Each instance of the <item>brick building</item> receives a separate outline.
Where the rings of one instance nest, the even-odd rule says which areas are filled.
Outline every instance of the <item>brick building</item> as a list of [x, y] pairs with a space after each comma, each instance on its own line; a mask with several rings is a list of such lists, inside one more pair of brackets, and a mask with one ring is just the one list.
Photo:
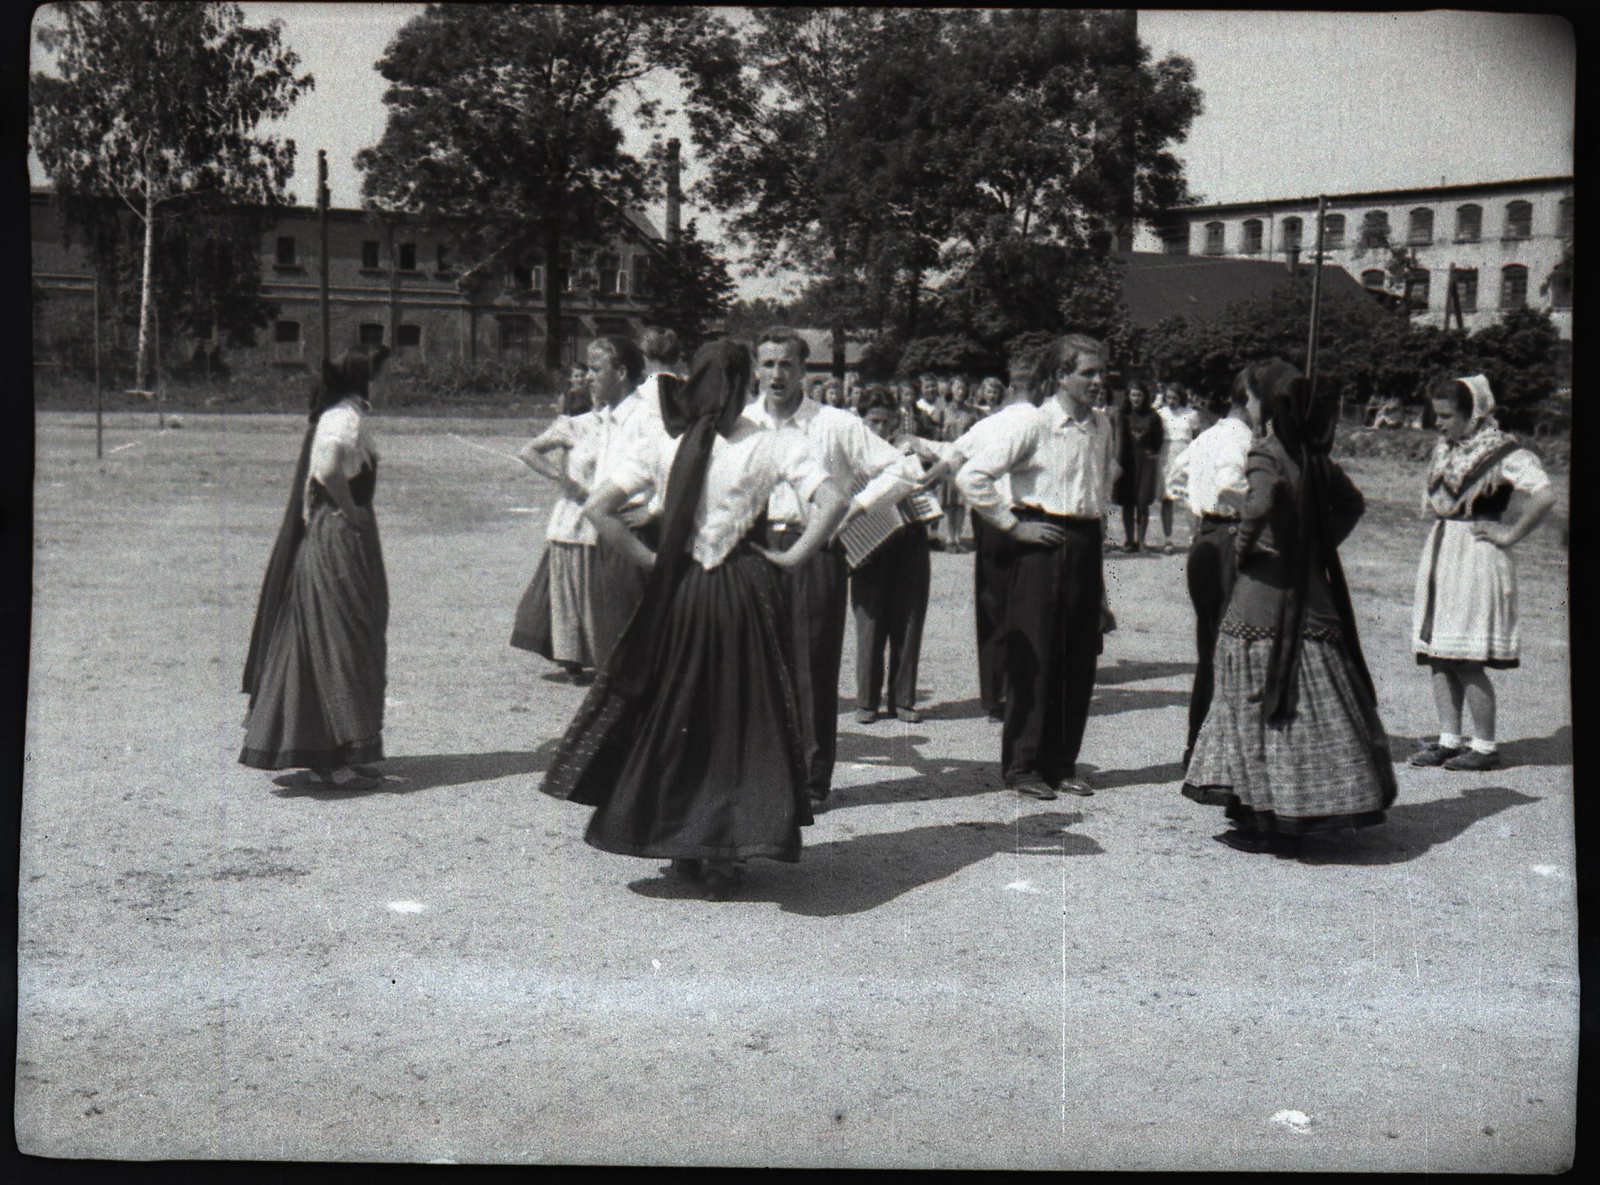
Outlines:
[[[1453, 269], [1466, 330], [1472, 331], [1498, 320], [1501, 312], [1524, 307], [1545, 308], [1564, 339], [1572, 339], [1572, 284], [1570, 268], [1560, 266], [1573, 236], [1574, 178], [1565, 176], [1499, 182], [1329, 195], [1324, 241], [1325, 259], [1345, 268], [1369, 288], [1399, 290], [1388, 276], [1392, 248], [1408, 249], [1416, 261], [1405, 281], [1418, 323], [1445, 324], [1448, 281]], [[1317, 198], [1301, 197], [1192, 207], [1170, 211], [1139, 232], [1138, 248], [1170, 254], [1250, 259], [1299, 257], [1308, 261], [1315, 250]]]
[[[541, 252], [465, 266], [449, 236], [425, 229], [416, 218], [331, 208], [328, 220], [331, 355], [359, 346], [391, 346], [391, 369], [500, 363], [542, 366], [545, 354], [545, 273], [552, 264]], [[577, 243], [554, 262], [562, 277], [563, 354], [568, 363], [583, 359], [588, 343], [602, 334], [640, 335], [650, 308], [651, 274], [670, 235], [677, 234], [678, 195], [671, 193], [665, 234], [640, 211], [625, 212], [622, 230], [605, 243]], [[263, 295], [276, 306], [276, 315], [252, 348], [221, 348], [230, 370], [291, 372], [318, 363], [322, 354], [319, 302], [319, 219], [315, 208], [293, 207], [282, 210], [262, 237], [261, 274]], [[92, 295], [90, 262], [80, 246], [65, 247], [51, 192], [35, 188], [31, 204], [32, 265], [35, 285], [44, 299], [35, 311], [35, 357], [59, 353], [63, 324], [84, 325]], [[173, 362], [177, 343], [164, 343], [163, 357]]]

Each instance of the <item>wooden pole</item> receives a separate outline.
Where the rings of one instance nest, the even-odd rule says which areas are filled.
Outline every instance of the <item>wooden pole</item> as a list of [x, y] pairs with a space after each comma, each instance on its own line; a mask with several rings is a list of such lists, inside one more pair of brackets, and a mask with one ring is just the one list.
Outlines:
[[326, 150], [318, 149], [318, 184], [317, 197], [319, 240], [319, 300], [322, 360], [324, 364], [331, 361], [328, 218], [329, 194]]
[[[1324, 248], [1324, 229], [1327, 198], [1319, 195], [1317, 217], [1309, 333], [1305, 372], [1314, 399], [1316, 387], [1318, 342], [1320, 334], [1320, 305]], [[1340, 415], [1343, 415], [1343, 396], [1341, 391]]]
[[99, 283], [97, 273], [94, 278], [93, 297], [94, 339], [94, 379], [96, 402], [96, 450], [97, 459], [103, 459], [103, 402], [100, 367], [100, 354], [101, 350], [100, 337]]

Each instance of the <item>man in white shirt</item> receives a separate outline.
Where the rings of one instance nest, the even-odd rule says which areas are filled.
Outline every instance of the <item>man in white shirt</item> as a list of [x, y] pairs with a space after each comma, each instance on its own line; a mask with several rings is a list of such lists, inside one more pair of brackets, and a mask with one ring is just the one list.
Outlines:
[[1186, 567], [1187, 584], [1196, 619], [1197, 663], [1193, 682], [1183, 763], [1186, 768], [1210, 706], [1214, 687], [1214, 657], [1219, 628], [1237, 575], [1235, 538], [1248, 489], [1246, 474], [1247, 455], [1260, 426], [1261, 406], [1244, 370], [1232, 385], [1228, 415], [1198, 436], [1173, 459], [1167, 475], [1166, 495], [1173, 500], [1185, 500], [1197, 523]]
[[1166, 479], [1174, 459], [1181, 454], [1198, 434], [1200, 427], [1199, 411], [1191, 406], [1188, 391], [1180, 384], [1175, 382], [1167, 385], [1166, 399], [1158, 409], [1163, 425], [1163, 441], [1158, 462], [1160, 517], [1166, 554], [1173, 554], [1175, 549], [1172, 540], [1175, 501], [1168, 493]]
[[[921, 477], [920, 464], [869, 432], [861, 417], [838, 408], [825, 407], [804, 395], [803, 381], [808, 345], [794, 330], [774, 328], [763, 334], [756, 350], [759, 397], [746, 408], [743, 416], [766, 430], [804, 434], [840, 491], [859, 491], [852, 500], [852, 514], [901, 499], [914, 492]], [[830, 792], [836, 749], [840, 670], [848, 605], [848, 568], [842, 545], [832, 541], [799, 567], [785, 572], [805, 726], [809, 789], [814, 811], [823, 809]], [[808, 510], [787, 483], [776, 486], [768, 502], [767, 547], [786, 552], [803, 534]]]
[[[588, 348], [588, 379], [595, 403], [592, 428], [596, 459], [593, 488], [598, 489], [638, 447], [640, 441], [666, 436], [653, 381], [648, 398], [643, 389], [646, 368], [645, 357], [638, 345], [618, 335], [596, 339]], [[596, 667], [602, 667], [641, 600], [647, 574], [611, 545], [601, 540], [596, 549], [591, 587]], [[656, 547], [661, 497], [642, 493], [625, 504], [620, 516], [648, 547]]]
[[[1058, 790], [1086, 797], [1094, 792], [1076, 769], [1102, 645], [1101, 615], [1104, 593], [1102, 516], [1109, 505], [1116, 468], [1111, 421], [1095, 404], [1104, 387], [1102, 343], [1076, 333], [1051, 342], [1034, 367], [1033, 391], [1048, 393], [1034, 413], [1013, 415], [1002, 430], [984, 436], [956, 476], [957, 487], [970, 506], [1010, 539], [1012, 557], [1006, 605], [1005, 702], [1001, 763], [1005, 784], [1031, 798], [1054, 799]], [[1003, 499], [995, 483], [1009, 475], [1011, 498]]]

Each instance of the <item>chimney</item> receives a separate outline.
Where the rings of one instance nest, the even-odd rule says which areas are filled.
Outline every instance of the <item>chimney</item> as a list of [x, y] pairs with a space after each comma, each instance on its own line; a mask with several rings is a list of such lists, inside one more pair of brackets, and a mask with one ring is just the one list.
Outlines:
[[678, 240], [680, 232], [681, 182], [680, 142], [676, 137], [667, 141], [665, 235], [668, 244], [675, 244]]

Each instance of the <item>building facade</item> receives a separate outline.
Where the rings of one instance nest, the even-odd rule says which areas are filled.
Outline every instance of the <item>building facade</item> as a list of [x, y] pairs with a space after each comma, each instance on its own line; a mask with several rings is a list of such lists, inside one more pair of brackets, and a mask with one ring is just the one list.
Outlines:
[[[1413, 317], [1420, 323], [1444, 325], [1449, 315], [1448, 292], [1453, 275], [1463, 324], [1469, 332], [1497, 321], [1503, 312], [1529, 307], [1547, 310], [1564, 340], [1572, 337], [1572, 285], [1570, 255], [1574, 224], [1574, 178], [1566, 176], [1464, 185], [1329, 195], [1324, 230], [1324, 258], [1359, 278], [1364, 286], [1409, 297]], [[1312, 259], [1316, 246], [1317, 197], [1301, 197], [1193, 207], [1170, 211], [1139, 231], [1137, 248], [1170, 254], [1250, 259]]]
[[[465, 266], [450, 235], [424, 228], [417, 219], [350, 209], [328, 211], [329, 353], [335, 357], [349, 348], [390, 346], [392, 371], [497, 364], [543, 366], [545, 355], [545, 275], [552, 262], [538, 252]], [[667, 239], [641, 213], [627, 212], [622, 230], [605, 243], [579, 243], [555, 261], [562, 287], [563, 357], [569, 364], [582, 360], [590, 340], [607, 333], [638, 337], [649, 314], [652, 271]], [[275, 317], [251, 348], [212, 344], [229, 370], [291, 372], [316, 365], [322, 358], [318, 213], [314, 208], [292, 207], [281, 211], [261, 239], [262, 294], [276, 306]], [[90, 260], [80, 246], [66, 247], [50, 191], [33, 191], [31, 226], [33, 278], [45, 316], [35, 313], [36, 357], [51, 353], [38, 339], [59, 340], [62, 323], [80, 324], [93, 297]], [[198, 343], [163, 342], [163, 357], [170, 362]]]

